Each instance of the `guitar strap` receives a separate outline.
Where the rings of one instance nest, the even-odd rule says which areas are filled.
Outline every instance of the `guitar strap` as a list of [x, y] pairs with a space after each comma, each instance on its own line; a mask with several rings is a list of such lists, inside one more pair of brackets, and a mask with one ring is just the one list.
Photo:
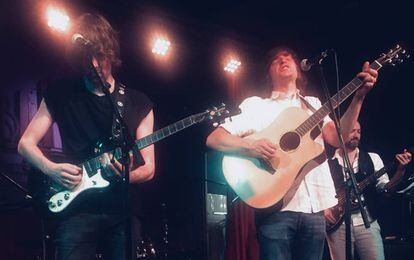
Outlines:
[[[299, 95], [300, 98], [302, 102], [301, 101], [302, 108], [306, 108], [310, 110], [311, 110], [311, 112], [315, 113], [317, 111], [303, 96]], [[304, 105], [306, 106], [303, 106]]]
[[[117, 108], [122, 118], [124, 117], [124, 109], [126, 96], [126, 92], [124, 84], [118, 83], [117, 88], [115, 92], [114, 98], [116, 105]], [[112, 135], [115, 139], [116, 140], [113, 140], [117, 142], [120, 136], [121, 132], [120, 125], [115, 116], [114, 114], [113, 116], [112, 129]]]
[[[116, 106], [122, 118], [124, 118], [126, 97], [127, 93], [125, 85], [121, 84], [122, 83], [117, 83], [117, 88], [115, 92], [114, 99], [116, 103]], [[119, 144], [121, 142], [120, 137], [121, 133], [120, 124], [117, 120], [114, 114], [113, 118], [112, 129], [112, 134], [115, 140], [113, 140], [115, 144]], [[137, 165], [141, 165], [145, 163], [140, 152], [137, 146], [133, 145], [132, 147], [134, 159]]]

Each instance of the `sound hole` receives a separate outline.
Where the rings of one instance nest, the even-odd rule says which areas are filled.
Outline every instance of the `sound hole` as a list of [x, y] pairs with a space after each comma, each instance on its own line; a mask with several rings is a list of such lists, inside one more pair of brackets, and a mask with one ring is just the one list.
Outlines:
[[300, 142], [300, 135], [295, 132], [288, 132], [283, 135], [280, 140], [280, 147], [283, 151], [288, 152], [294, 150], [299, 146]]

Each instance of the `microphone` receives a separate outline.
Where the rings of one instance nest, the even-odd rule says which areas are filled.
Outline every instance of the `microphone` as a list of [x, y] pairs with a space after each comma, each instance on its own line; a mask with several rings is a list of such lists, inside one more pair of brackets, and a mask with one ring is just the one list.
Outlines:
[[330, 49], [329, 49], [322, 52], [318, 55], [312, 58], [308, 59], [304, 58], [306, 59], [301, 60], [300, 65], [302, 71], [308, 71], [315, 65], [320, 65], [324, 59], [328, 56], [328, 53], [332, 50]]
[[71, 39], [72, 43], [75, 44], [83, 46], [90, 47], [92, 46], [92, 43], [83, 36], [81, 34], [77, 33], [73, 34], [73, 35]]

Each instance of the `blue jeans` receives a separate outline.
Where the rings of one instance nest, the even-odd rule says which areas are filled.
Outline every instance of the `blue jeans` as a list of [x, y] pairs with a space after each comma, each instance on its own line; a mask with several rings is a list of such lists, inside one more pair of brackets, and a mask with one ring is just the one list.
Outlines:
[[325, 221], [323, 212], [315, 213], [306, 213], [287, 211], [283, 211], [274, 213], [257, 226], [257, 230], [260, 250], [260, 260], [274, 260], [279, 259], [283, 260], [296, 259], [322, 259], [324, 250], [325, 233]]
[[95, 259], [97, 249], [98, 245], [101, 249], [105, 259], [125, 259], [125, 252], [124, 217], [117, 215], [99, 214], [81, 213], [70, 217], [57, 223], [55, 239], [55, 250], [56, 259], [61, 260], [81, 260]]

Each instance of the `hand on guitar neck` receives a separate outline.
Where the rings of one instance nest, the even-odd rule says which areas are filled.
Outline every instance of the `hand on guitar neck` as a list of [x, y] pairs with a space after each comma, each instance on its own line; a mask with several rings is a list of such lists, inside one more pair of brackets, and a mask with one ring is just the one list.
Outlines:
[[398, 162], [397, 171], [404, 171], [407, 166], [411, 161], [412, 157], [412, 154], [406, 149], [404, 149], [403, 153], [399, 154], [398, 153], [395, 157]]
[[[99, 157], [102, 166], [103, 173], [106, 177], [114, 179], [121, 177], [122, 177], [122, 172], [123, 166], [121, 162], [123, 160], [118, 160], [114, 158], [109, 154], [108, 153], [104, 153], [103, 155]], [[129, 171], [131, 171], [136, 168], [134, 157], [132, 153], [130, 153], [129, 156]]]
[[363, 83], [361, 87], [357, 90], [355, 96], [358, 98], [364, 98], [367, 93], [372, 89], [377, 80], [378, 76], [378, 71], [370, 67], [370, 63], [366, 61], [363, 65], [362, 72], [358, 73], [357, 76]]
[[411, 162], [412, 156], [411, 152], [409, 150], [405, 149], [402, 153], [398, 154], [397, 153], [395, 157], [397, 164], [396, 171], [390, 181], [386, 184], [385, 189], [389, 191], [393, 191], [396, 188], [403, 178], [407, 165]]

